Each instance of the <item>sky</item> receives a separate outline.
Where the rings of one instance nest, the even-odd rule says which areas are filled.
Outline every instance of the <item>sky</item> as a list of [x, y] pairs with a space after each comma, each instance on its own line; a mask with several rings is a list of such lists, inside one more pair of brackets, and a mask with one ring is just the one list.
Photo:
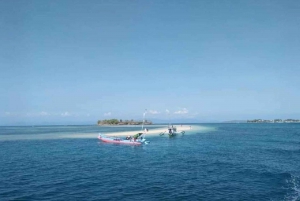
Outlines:
[[0, 125], [71, 124], [93, 124], [102, 119], [142, 119], [146, 108], [146, 118], [156, 123], [169, 122], [187, 122], [191, 123], [218, 122], [233, 120], [288, 118], [300, 119], [300, 2], [296, 0], [281, 1], [277, 0], [253, 1], [224, 0], [204, 1], [161, 0], [145, 1], [130, 0], [110, 1], [44, 0], [12, 1], [0, 0]]

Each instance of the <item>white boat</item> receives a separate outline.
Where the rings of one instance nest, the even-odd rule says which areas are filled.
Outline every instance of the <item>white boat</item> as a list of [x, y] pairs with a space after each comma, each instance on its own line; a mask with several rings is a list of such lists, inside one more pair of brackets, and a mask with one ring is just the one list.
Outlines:
[[176, 127], [172, 125], [173, 126], [169, 126], [168, 128], [168, 132], [166, 132], [166, 131], [159, 134], [161, 136], [165, 134], [167, 134], [170, 136], [168, 137], [173, 137], [179, 134], [183, 134], [181, 135], [185, 134], [185, 131], [182, 131], [178, 132]]

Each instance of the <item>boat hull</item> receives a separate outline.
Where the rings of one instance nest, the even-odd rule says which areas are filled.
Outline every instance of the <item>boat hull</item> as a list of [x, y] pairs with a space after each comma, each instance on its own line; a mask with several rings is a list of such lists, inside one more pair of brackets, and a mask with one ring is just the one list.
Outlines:
[[100, 141], [107, 143], [119, 144], [134, 145], [142, 145], [143, 141], [137, 140], [136, 141], [132, 140], [125, 140], [118, 138], [114, 138], [106, 137], [99, 135], [98, 138]]

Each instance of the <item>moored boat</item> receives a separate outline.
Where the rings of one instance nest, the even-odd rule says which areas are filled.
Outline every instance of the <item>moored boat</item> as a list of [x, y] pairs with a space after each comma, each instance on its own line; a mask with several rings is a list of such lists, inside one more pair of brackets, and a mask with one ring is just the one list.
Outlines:
[[100, 140], [103, 142], [110, 143], [119, 144], [136, 145], [148, 144], [149, 142], [150, 141], [146, 141], [146, 139], [142, 137], [143, 133], [139, 133], [134, 136], [133, 138], [129, 138], [123, 139], [119, 137], [108, 137], [103, 135], [99, 133], [98, 138]]
[[[168, 133], [167, 134], [170, 136], [168, 137], [173, 137], [179, 134], [183, 134], [181, 135], [185, 134], [185, 131], [182, 131], [178, 132], [176, 127], [173, 127], [173, 124], [171, 128], [169, 125], [168, 129]], [[161, 136], [165, 134], [166, 134], [166, 131], [159, 134]]]

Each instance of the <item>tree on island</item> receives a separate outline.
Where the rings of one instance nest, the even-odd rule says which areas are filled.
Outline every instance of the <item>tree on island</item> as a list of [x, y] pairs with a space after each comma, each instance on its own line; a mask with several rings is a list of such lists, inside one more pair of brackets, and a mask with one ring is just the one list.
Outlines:
[[[120, 120], [116, 119], [107, 119], [103, 120], [98, 120], [97, 123], [99, 125], [139, 125], [143, 124], [143, 121], [134, 121], [132, 118], [129, 122], [129, 120], [124, 120], [124, 122], [121, 118]], [[145, 120], [144, 124], [149, 125], [153, 124], [151, 123], [153, 122]]]

